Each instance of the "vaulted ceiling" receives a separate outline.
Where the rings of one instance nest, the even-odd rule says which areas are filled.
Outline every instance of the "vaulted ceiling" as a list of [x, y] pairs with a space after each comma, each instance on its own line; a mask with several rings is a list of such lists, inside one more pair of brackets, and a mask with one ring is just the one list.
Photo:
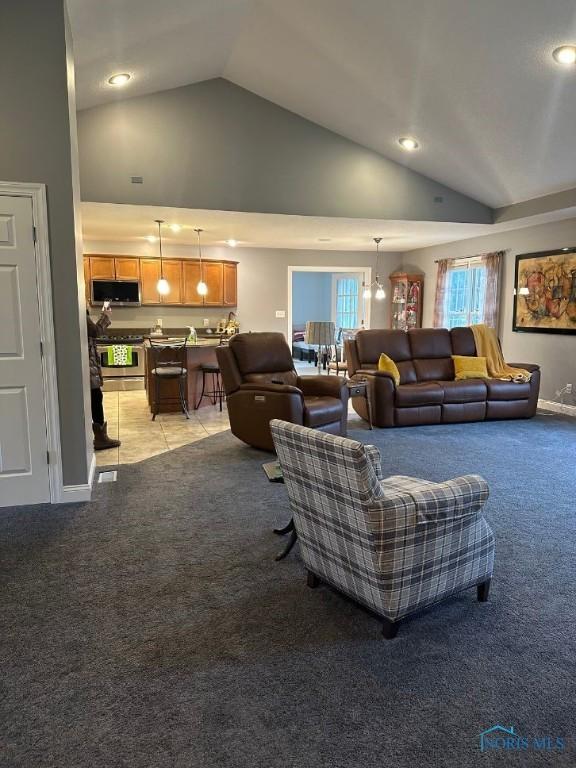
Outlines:
[[[495, 208], [576, 186], [576, 155], [572, 144], [576, 119], [576, 69], [562, 69], [550, 56], [556, 46], [576, 41], [576, 4], [571, 0], [306, 0], [147, 0], [68, 0], [75, 48], [78, 105], [80, 109], [120, 98], [157, 91], [221, 76], [273, 102]], [[117, 71], [129, 71], [134, 78], [123, 90], [113, 90], [105, 81]], [[398, 136], [415, 135], [421, 143], [421, 150], [407, 155], [396, 143]]]

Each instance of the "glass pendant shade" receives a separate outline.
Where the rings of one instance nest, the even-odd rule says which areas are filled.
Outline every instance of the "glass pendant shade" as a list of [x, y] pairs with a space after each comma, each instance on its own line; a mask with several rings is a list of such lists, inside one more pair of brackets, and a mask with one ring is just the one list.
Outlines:
[[165, 222], [162, 220], [155, 220], [158, 226], [159, 255], [160, 257], [160, 277], [157, 283], [156, 288], [157, 292], [162, 296], [169, 294], [171, 289], [170, 285], [163, 275], [163, 255], [162, 246], [161, 225]]
[[375, 293], [375, 297], [377, 300], [381, 300], [385, 298], [385, 292], [383, 288], [379, 285]]
[[161, 295], [166, 295], [170, 293], [170, 286], [167, 280], [162, 276], [158, 281], [156, 286], [157, 292]]
[[208, 294], [208, 288], [207, 284], [203, 281], [203, 267], [201, 246], [200, 235], [203, 230], [200, 228], [195, 228], [195, 232], [197, 233], [198, 245], [198, 251], [200, 266], [200, 279], [197, 284], [196, 289], [198, 294], [203, 297]]

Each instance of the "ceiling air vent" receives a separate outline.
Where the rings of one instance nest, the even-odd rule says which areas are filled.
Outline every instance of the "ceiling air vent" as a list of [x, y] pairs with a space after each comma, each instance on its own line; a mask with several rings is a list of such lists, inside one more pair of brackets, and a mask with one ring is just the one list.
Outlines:
[[143, 184], [143, 177], [141, 176], [131, 176], [131, 183], [134, 184]]
[[444, 201], [444, 197], [442, 196], [435, 196], [434, 199], [434, 203], [443, 203]]

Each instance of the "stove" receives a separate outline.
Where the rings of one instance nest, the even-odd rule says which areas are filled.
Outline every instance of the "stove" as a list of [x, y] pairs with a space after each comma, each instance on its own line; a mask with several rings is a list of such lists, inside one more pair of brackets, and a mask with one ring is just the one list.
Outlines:
[[116, 335], [112, 336], [102, 336], [98, 338], [98, 345], [108, 345], [119, 344], [132, 345], [143, 344], [145, 338], [141, 335]]

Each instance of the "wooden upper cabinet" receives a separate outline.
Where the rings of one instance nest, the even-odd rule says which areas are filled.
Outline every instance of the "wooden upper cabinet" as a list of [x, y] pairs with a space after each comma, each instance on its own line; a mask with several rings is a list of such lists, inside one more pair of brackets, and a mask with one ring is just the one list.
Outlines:
[[208, 289], [206, 296], [204, 298], [204, 306], [223, 306], [223, 264], [218, 262], [203, 262], [203, 277]]
[[160, 296], [157, 291], [156, 286], [160, 277], [160, 263], [158, 259], [140, 259], [141, 295], [141, 300], [142, 304], [160, 304]]
[[182, 281], [183, 288], [182, 303], [186, 305], [195, 306], [203, 306], [203, 297], [198, 294], [197, 289], [197, 285], [200, 280], [200, 266], [198, 261], [182, 261], [183, 274]]
[[223, 263], [223, 304], [226, 306], [237, 306], [237, 265], [235, 264]]
[[164, 277], [168, 282], [170, 286], [170, 291], [167, 295], [161, 296], [161, 303], [178, 305], [182, 304], [182, 260], [171, 260], [163, 259], [163, 273]]
[[114, 258], [115, 268], [115, 275], [117, 280], [138, 280], [140, 277], [140, 259], [136, 258], [121, 258]]
[[96, 280], [96, 279], [111, 280], [115, 280], [115, 260], [113, 257], [103, 256], [92, 256], [90, 259], [90, 267], [91, 279]]
[[91, 298], [91, 288], [90, 279], [91, 281], [90, 263], [89, 259], [85, 258], [83, 262], [84, 271], [85, 293], [86, 301], [89, 305]]

